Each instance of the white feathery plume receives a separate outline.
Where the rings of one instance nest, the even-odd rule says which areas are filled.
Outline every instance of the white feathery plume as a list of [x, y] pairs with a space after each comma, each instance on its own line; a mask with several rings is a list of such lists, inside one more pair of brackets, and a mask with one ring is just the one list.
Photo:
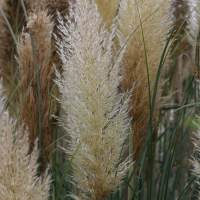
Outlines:
[[64, 24], [63, 19], [59, 18], [62, 41], [58, 41], [58, 47], [63, 65], [63, 69], [62, 78], [57, 70], [57, 78], [56, 82], [62, 95], [59, 100], [67, 115], [60, 120], [61, 125], [70, 136], [69, 145], [65, 150], [71, 157], [75, 154], [72, 163], [74, 174], [74, 181], [80, 190], [80, 199], [91, 199], [100, 200], [105, 199], [110, 193], [114, 192], [122, 181], [130, 165], [130, 161], [127, 157], [123, 162], [122, 157], [127, 145], [125, 142], [130, 130], [130, 121], [128, 115], [129, 94], [118, 94], [118, 88], [121, 78], [119, 75], [120, 67], [119, 63], [122, 61], [123, 50], [114, 63], [112, 51], [115, 26], [111, 26], [111, 34], [106, 30], [104, 25], [101, 28], [101, 19], [95, 3], [91, 3], [87, 0], [77, 0], [75, 5], [70, 4], [70, 14], [66, 18], [68, 23]]

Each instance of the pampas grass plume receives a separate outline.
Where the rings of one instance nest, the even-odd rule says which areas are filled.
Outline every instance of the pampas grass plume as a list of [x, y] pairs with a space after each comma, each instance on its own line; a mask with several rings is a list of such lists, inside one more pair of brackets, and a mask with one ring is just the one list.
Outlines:
[[126, 174], [130, 164], [130, 160], [128, 158], [122, 161], [123, 154], [126, 149], [125, 139], [127, 138], [130, 127], [128, 111], [129, 98], [123, 94], [118, 95], [118, 87], [122, 77], [119, 76], [120, 64], [123, 54], [123, 50], [113, 66], [112, 50], [115, 27], [111, 28], [111, 34], [103, 27], [99, 30], [101, 23], [101, 19], [96, 4], [87, 0], [77, 0], [76, 4], [70, 6], [70, 15], [66, 16], [68, 23], [64, 23], [62, 17], [59, 18], [60, 24], [59, 28], [62, 35], [62, 41], [58, 41], [58, 47], [63, 65], [63, 72], [62, 76], [57, 72], [58, 79], [56, 81], [62, 96], [59, 100], [67, 115], [60, 120], [61, 125], [65, 131], [69, 134], [70, 138], [68, 141], [68, 148], [63, 150], [71, 157], [75, 155], [72, 161], [72, 166], [74, 173], [74, 181], [80, 190], [79, 198], [83, 199], [104, 200], [110, 193], [114, 192], [121, 183]]
[[[43, 142], [41, 142], [42, 146], [42, 151], [44, 150], [52, 144], [54, 135], [54, 130], [52, 125], [49, 125], [49, 121], [51, 124], [51, 117], [48, 116], [52, 114], [51, 108], [49, 114], [50, 100], [50, 89], [52, 81], [51, 80], [51, 76], [53, 69], [51, 65], [49, 65], [49, 59], [51, 47], [52, 32], [53, 28], [53, 23], [51, 23], [51, 19], [46, 12], [40, 11], [36, 11], [31, 13], [29, 17], [29, 21], [27, 25], [28, 33], [22, 33], [18, 40], [18, 46], [17, 48], [19, 56], [18, 60], [19, 66], [19, 76], [22, 81], [20, 89], [22, 94], [25, 95], [25, 103], [22, 96], [21, 98], [22, 108], [20, 114], [20, 124], [24, 123], [29, 127], [30, 139], [30, 148], [29, 153], [31, 153], [34, 147], [34, 143], [35, 139], [39, 136], [38, 123], [38, 101], [36, 73], [34, 58], [30, 35], [31, 33], [33, 40], [37, 63], [39, 79], [40, 94], [41, 126], [41, 133]], [[47, 160], [45, 152], [41, 157], [41, 167], [43, 168]], [[53, 151], [52, 146], [46, 150], [48, 157], [50, 157]]]
[[[47, 11], [48, 15], [51, 15], [55, 25], [53, 29], [53, 33], [57, 35], [59, 38], [59, 32], [58, 25], [57, 12], [60, 12], [62, 16], [68, 15], [69, 13], [69, 2], [74, 3], [75, 3], [75, 0], [37, 0], [36, 3], [37, 7], [42, 10], [45, 11]], [[53, 63], [57, 66], [58, 66], [60, 59], [58, 54], [57, 54], [56, 50], [54, 50], [51, 55], [50, 61], [51, 65]], [[56, 42], [54, 38], [52, 38], [52, 50], [55, 49]], [[65, 23], [67, 22], [66, 20]]]
[[16, 132], [14, 132], [16, 123], [12, 120], [9, 120], [9, 115], [7, 111], [3, 111], [4, 107], [4, 101], [2, 97], [2, 89], [0, 92], [1, 99], [0, 100], [0, 110], [1, 114], [0, 119], [0, 178], [0, 199], [9, 200], [23, 199], [24, 200], [47, 200], [49, 195], [50, 183], [51, 183], [50, 176], [47, 175], [47, 170], [43, 177], [37, 177], [37, 172], [38, 166], [37, 161], [39, 152], [38, 150], [37, 139], [32, 152], [30, 155], [27, 154], [29, 149], [29, 134], [27, 129], [21, 128]]
[[[123, 91], [130, 91], [134, 82], [136, 83], [130, 105], [132, 106], [132, 110], [130, 112], [130, 116], [132, 119], [133, 145], [133, 160], [137, 160], [144, 146], [150, 113], [149, 100], [148, 80], [146, 62], [145, 54], [142, 31], [143, 30], [146, 51], [148, 64], [150, 87], [151, 101], [153, 95], [155, 82], [160, 60], [168, 35], [168, 31], [172, 23], [170, 13], [170, 8], [171, 0], [155, 0], [151, 1], [145, 0], [123, 0], [121, 2], [118, 16], [119, 20], [119, 40], [124, 42], [136, 29], [136, 31], [127, 42], [127, 46], [122, 63], [123, 67], [120, 73], [124, 78], [121, 85]], [[158, 86], [153, 119], [153, 127], [158, 123], [157, 119], [162, 100], [161, 101], [162, 88], [163, 82], [161, 73], [161, 80]], [[140, 24], [140, 17], [142, 22], [149, 17], [142, 25], [142, 27], [137, 28]]]
[[[12, 83], [10, 80], [13, 80], [14, 76], [16, 72], [17, 66], [14, 56], [16, 54], [14, 41], [7, 24], [2, 15], [1, 13], [0, 16], [0, 67], [1, 71], [8, 77], [6, 77], [1, 73], [2, 78], [3, 76], [3, 82], [5, 87], [4, 92], [8, 97], [10, 90]], [[24, 12], [22, 7], [21, 0], [1, 0], [0, 2], [0, 6], [9, 22], [11, 27], [13, 31], [16, 35], [20, 32], [21, 32], [22, 28], [25, 24], [25, 19]], [[33, 5], [33, 1], [31, 0], [24, 0], [24, 2], [27, 12], [31, 9]], [[16, 76], [14, 82], [17, 86], [17, 77]], [[12, 62], [13, 59], [13, 64]]]
[[[75, 3], [75, 0], [37, 0], [36, 3], [36, 7], [41, 10], [47, 12], [47, 14], [51, 16], [51, 19], [54, 23], [55, 24], [53, 28], [53, 34], [57, 35], [57, 37], [60, 37], [59, 32], [58, 23], [59, 25], [58, 19], [57, 12], [60, 12], [61, 16], [64, 16], [69, 14], [69, 2], [74, 3]], [[51, 53], [49, 61], [49, 66], [50, 64], [53, 68], [53, 63], [57, 68], [58, 70], [62, 71], [60, 60], [60, 58], [56, 50], [56, 41], [54, 37], [52, 37], [51, 44]], [[53, 96], [59, 96], [58, 88], [54, 86], [52, 92]], [[52, 107], [55, 111], [56, 114], [58, 114], [58, 106], [56, 103], [56, 101], [53, 101], [52, 106]], [[52, 74], [52, 78], [53, 78], [55, 74]], [[67, 23], [66, 19], [65, 22], [66, 23]]]

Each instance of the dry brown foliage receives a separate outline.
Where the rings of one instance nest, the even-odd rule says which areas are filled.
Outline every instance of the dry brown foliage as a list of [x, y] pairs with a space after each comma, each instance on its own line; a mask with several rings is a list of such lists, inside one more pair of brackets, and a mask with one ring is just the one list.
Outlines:
[[[39, 133], [38, 126], [38, 101], [36, 73], [33, 50], [32, 48], [30, 34], [32, 35], [37, 63], [39, 79], [40, 93], [40, 99], [41, 121], [41, 134], [43, 142], [41, 152], [53, 143], [53, 136], [54, 129], [52, 125], [49, 125], [51, 117], [49, 116], [50, 98], [50, 89], [52, 81], [51, 76], [53, 72], [52, 65], [49, 65], [49, 57], [51, 48], [51, 44], [53, 27], [53, 23], [51, 23], [51, 19], [46, 12], [36, 11], [31, 13], [29, 17], [29, 21], [27, 25], [28, 32], [22, 33], [18, 40], [18, 48], [17, 48], [19, 56], [19, 75], [21, 80], [23, 79], [20, 87], [22, 95], [25, 95], [25, 101], [23, 101], [23, 97], [21, 97], [21, 101], [22, 107], [20, 114], [20, 121], [21, 125], [23, 122], [28, 125], [30, 134], [30, 148], [29, 153], [31, 153], [34, 147], [34, 140], [38, 137]], [[43, 168], [47, 160], [45, 152], [41, 156], [41, 168]], [[50, 158], [53, 150], [53, 146], [52, 146], [45, 151]], [[51, 115], [51, 108], [50, 113]]]
[[[0, 68], [2, 71], [7, 77], [5, 77], [2, 73], [3, 78], [3, 82], [5, 87], [4, 93], [9, 96], [10, 89], [12, 84], [9, 79], [13, 80], [16, 72], [16, 62], [13, 56], [14, 55], [16, 54], [15, 46], [13, 38], [7, 24], [2, 15], [0, 15], [0, 64]], [[0, 6], [2, 9], [10, 24], [12, 29], [16, 36], [19, 32], [21, 32], [22, 28], [25, 24], [25, 18], [24, 13], [21, 2], [20, 0], [1, 0], [0, 2]], [[33, 2], [32, 0], [24, 0], [24, 3], [27, 11], [28, 11], [32, 8]], [[17, 84], [17, 77], [16, 75], [14, 83]]]

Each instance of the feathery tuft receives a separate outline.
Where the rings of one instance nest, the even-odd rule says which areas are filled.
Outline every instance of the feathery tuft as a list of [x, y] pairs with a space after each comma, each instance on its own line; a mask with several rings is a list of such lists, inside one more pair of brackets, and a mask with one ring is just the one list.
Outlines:
[[[149, 74], [150, 87], [151, 101], [153, 95], [155, 82], [160, 60], [168, 35], [169, 28], [172, 22], [170, 19], [170, 11], [169, 7], [172, 0], [155, 0], [151, 1], [145, 0], [123, 0], [121, 2], [118, 16], [119, 18], [119, 35], [120, 41], [124, 41], [135, 31], [127, 43], [127, 48], [125, 52], [122, 64], [123, 68], [120, 73], [124, 78], [121, 85], [123, 91], [131, 90], [133, 83], [136, 83], [131, 101], [132, 110], [130, 112], [130, 116], [132, 119], [133, 145], [133, 160], [137, 160], [143, 148], [145, 141], [148, 124], [150, 113], [148, 79], [144, 46], [141, 26], [137, 30], [136, 29], [140, 24], [139, 12], [141, 17], [141, 22], [142, 22], [149, 17], [142, 25], [146, 50]], [[161, 103], [161, 98], [163, 81], [161, 80], [158, 87], [153, 120], [153, 126], [157, 125], [157, 119], [158, 113]]]
[[[36, 0], [36, 4], [37, 8], [43, 11], [47, 11], [47, 14], [53, 17], [51, 17], [51, 18], [55, 24], [53, 28], [53, 34], [60, 38], [58, 26], [58, 17], [57, 12], [60, 12], [61, 16], [64, 16], [69, 14], [69, 6], [70, 2], [75, 4], [75, 0]], [[60, 58], [57, 52], [56, 51], [56, 42], [55, 37], [52, 37], [51, 48], [51, 55], [49, 61], [49, 65], [52, 65], [53, 68], [53, 63], [61, 72], [62, 70], [60, 63]], [[56, 86], [52, 91], [53, 95], [57, 97], [59, 96], [58, 88]], [[52, 106], [55, 111], [55, 113], [58, 113], [58, 106], [54, 100]], [[52, 74], [52, 79], [54, 76], [54, 74]], [[67, 21], [64, 22], [67, 23]]]
[[[61, 15], [64, 16], [69, 14], [69, 2], [74, 3], [75, 3], [75, 0], [37, 0], [37, 2], [36, 3], [38, 8], [44, 11], [47, 11], [48, 15], [50, 15], [52, 16], [52, 20], [54, 20], [55, 25], [53, 29], [53, 33], [59, 37], [58, 21], [57, 17], [57, 12], [60, 12]], [[52, 65], [52, 61], [56, 66], [58, 65], [60, 60], [59, 56], [55, 50], [52, 52], [50, 62]], [[52, 50], [55, 48], [56, 42], [54, 38], [52, 38]], [[67, 22], [66, 20], [65, 23]]]
[[[6, 89], [4, 92], [8, 97], [12, 83], [10, 81], [12, 79], [17, 86], [17, 76], [15, 77], [15, 81], [14, 76], [16, 72], [17, 66], [14, 56], [16, 53], [15, 49], [16, 49], [14, 41], [10, 31], [6, 22], [1, 14], [0, 15], [0, 64], [0, 68], [2, 71], [7, 77], [5, 77], [2, 73], [1, 75], [3, 78], [3, 82]], [[22, 28], [25, 24], [25, 18], [23, 8], [21, 2], [21, 0], [1, 0], [0, 2], [0, 6], [9, 22], [13, 31], [17, 36], [19, 32], [21, 32]], [[33, 2], [32, 0], [24, 0], [24, 3], [27, 11], [28, 11], [32, 8]], [[10, 79], [9, 81], [8, 78]]]
[[[38, 137], [39, 133], [38, 126], [38, 99], [36, 73], [33, 51], [31, 43], [30, 33], [32, 35], [37, 62], [38, 72], [39, 77], [40, 97], [41, 123], [41, 133], [44, 146], [42, 144], [42, 151], [52, 144], [54, 135], [53, 134], [54, 130], [52, 125], [48, 125], [51, 123], [51, 118], [48, 116], [52, 114], [51, 109], [49, 114], [50, 101], [50, 89], [52, 81], [51, 80], [51, 76], [53, 69], [51, 65], [49, 65], [49, 59], [51, 47], [52, 32], [53, 28], [53, 23], [51, 23], [51, 19], [46, 12], [36, 11], [31, 13], [29, 17], [29, 21], [27, 25], [29, 32], [27, 33], [22, 33], [18, 40], [18, 48], [17, 48], [19, 56], [18, 62], [19, 64], [19, 76], [22, 81], [20, 89], [22, 94], [25, 95], [25, 101], [23, 102], [23, 97], [21, 97], [22, 108], [20, 114], [20, 124], [25, 123], [29, 127], [30, 137], [30, 148], [29, 153], [31, 153], [34, 147], [34, 140]], [[41, 167], [43, 168], [47, 160], [45, 152], [41, 156]], [[46, 150], [48, 157], [52, 155], [53, 145]]]
[[70, 137], [68, 149], [64, 149], [71, 157], [75, 154], [73, 161], [74, 180], [80, 190], [80, 198], [83, 199], [101, 200], [105, 199], [110, 193], [114, 192], [121, 183], [124, 176], [125, 176], [130, 163], [128, 158], [122, 161], [122, 157], [126, 147], [125, 139], [127, 138], [130, 127], [128, 115], [128, 111], [129, 98], [124, 94], [118, 95], [118, 87], [122, 77], [118, 76], [120, 68], [119, 64], [123, 55], [123, 50], [113, 66], [113, 59], [112, 50], [115, 27], [111, 28], [111, 34], [103, 28], [99, 30], [101, 23], [101, 18], [97, 11], [97, 5], [93, 2], [91, 3], [87, 0], [78, 0], [74, 6], [70, 5], [70, 15], [65, 17], [68, 23], [64, 23], [61, 17], [59, 19], [60, 23], [59, 27], [62, 33], [62, 40], [58, 46], [63, 65], [63, 72], [62, 76], [57, 72], [58, 79], [56, 82], [62, 95], [59, 101], [66, 112], [67, 116], [60, 120], [62, 127], [66, 130]]
[[[15, 122], [9, 119], [9, 115], [7, 111], [4, 111], [0, 117], [0, 179], [0, 199], [9, 200], [14, 200], [18, 199], [29, 200], [29, 199], [34, 200], [47, 200], [49, 193], [51, 180], [46, 171], [45, 176], [38, 178], [37, 175], [38, 163], [37, 165], [38, 154], [38, 150], [37, 139], [35, 142], [34, 148], [30, 156], [27, 154], [29, 149], [29, 134], [27, 129], [23, 129], [19, 128], [18, 132], [14, 133], [15, 127]], [[2, 113], [4, 106], [2, 95], [2, 91], [0, 91], [0, 110]]]

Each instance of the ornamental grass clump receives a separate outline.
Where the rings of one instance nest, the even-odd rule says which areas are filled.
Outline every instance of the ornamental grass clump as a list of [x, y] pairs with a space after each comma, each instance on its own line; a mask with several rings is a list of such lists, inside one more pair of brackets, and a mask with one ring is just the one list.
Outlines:
[[17, 200], [21, 199], [26, 200], [48, 200], [50, 185], [51, 181], [46, 170], [45, 175], [38, 178], [37, 173], [38, 166], [37, 161], [39, 153], [38, 150], [38, 140], [34, 141], [34, 147], [32, 153], [28, 156], [29, 146], [29, 130], [21, 127], [16, 132], [15, 129], [16, 122], [10, 119], [9, 118], [9, 114], [7, 111], [3, 111], [4, 107], [4, 100], [2, 97], [2, 90], [0, 90], [0, 114], [1, 112], [0, 121], [0, 183], [0, 199], [5, 200]]
[[[118, 17], [119, 19], [119, 37], [123, 42], [127, 37], [131, 36], [127, 42], [127, 47], [122, 62], [123, 67], [120, 73], [124, 78], [121, 83], [121, 87], [123, 91], [131, 90], [133, 83], [135, 83], [133, 94], [130, 104], [132, 108], [129, 114], [132, 119], [131, 123], [132, 125], [133, 149], [133, 160], [137, 160], [144, 146], [146, 135], [150, 114], [150, 106], [153, 96], [154, 88], [158, 70], [160, 60], [168, 37], [168, 33], [172, 22], [169, 9], [171, 0], [155, 0], [151, 1], [143, 0], [138, 1], [136, 0], [121, 0]], [[153, 128], [157, 124], [159, 111], [162, 101], [161, 94], [162, 96], [162, 87], [164, 82], [162, 79], [162, 74], [164, 70], [162, 68], [161, 78], [158, 86], [154, 112], [152, 122]]]
[[[50, 124], [52, 120], [51, 115], [54, 111], [51, 108], [51, 101], [50, 90], [52, 82], [51, 75], [54, 71], [52, 65], [49, 64], [50, 53], [51, 49], [51, 44], [53, 25], [50, 16], [47, 16], [47, 13], [42, 11], [36, 11], [31, 13], [29, 17], [29, 21], [27, 25], [28, 32], [23, 32], [18, 39], [18, 44], [17, 49], [19, 57], [18, 59], [19, 67], [19, 76], [21, 81], [20, 90], [22, 94], [20, 101], [21, 105], [21, 109], [19, 118], [20, 124], [24, 123], [29, 127], [30, 139], [30, 148], [29, 153], [31, 153], [34, 148], [34, 143], [35, 139], [39, 136], [41, 130], [41, 148], [42, 152], [41, 158], [41, 168], [43, 169], [45, 164], [48, 160], [47, 157], [50, 158], [53, 152], [53, 144], [52, 146], [54, 135], [54, 125]], [[39, 80], [36, 79], [36, 65], [37, 63], [38, 74]], [[38, 98], [38, 89], [40, 92], [40, 106], [38, 110], [39, 103]], [[33, 46], [32, 46], [30, 34], [31, 34], [33, 42]], [[40, 119], [38, 113], [40, 108]], [[41, 128], [39, 125], [39, 119], [41, 124]], [[36, 63], [34, 57], [35, 53]], [[44, 150], [47, 152], [43, 152]]]
[[114, 192], [121, 183], [130, 165], [130, 158], [122, 159], [124, 151], [126, 150], [127, 145], [125, 141], [130, 131], [130, 121], [128, 115], [129, 93], [125, 94], [118, 94], [118, 89], [121, 79], [119, 75], [120, 64], [123, 54], [123, 50], [113, 65], [113, 59], [112, 50], [115, 27], [111, 28], [112, 32], [110, 34], [103, 26], [100, 30], [101, 20], [100, 16], [97, 10], [97, 5], [93, 2], [91, 3], [87, 0], [78, 0], [74, 7], [71, 3], [69, 16], [65, 16], [68, 23], [64, 23], [62, 17], [58, 18], [60, 23], [59, 27], [62, 37], [61, 41], [58, 40], [58, 48], [62, 62], [63, 72], [61, 76], [57, 70], [57, 78], [56, 82], [62, 95], [59, 100], [63, 109], [66, 111], [67, 115], [62, 117], [59, 121], [61, 125], [70, 137], [67, 148], [68, 149], [64, 149], [70, 158], [74, 156], [72, 160], [73, 176], [74, 181], [80, 192], [79, 199], [104, 200], [110, 193]]

